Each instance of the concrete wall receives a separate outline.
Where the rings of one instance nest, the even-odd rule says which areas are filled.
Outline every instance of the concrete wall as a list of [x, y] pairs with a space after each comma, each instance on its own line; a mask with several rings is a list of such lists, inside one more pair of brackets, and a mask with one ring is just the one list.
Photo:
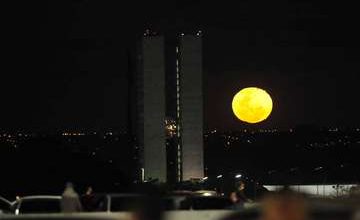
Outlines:
[[198, 36], [185, 35], [180, 40], [180, 96], [181, 116], [180, 127], [181, 125], [182, 167], [182, 180], [188, 180], [192, 178], [202, 178], [204, 175], [203, 152], [203, 94], [202, 61], [202, 38]]
[[164, 219], [167, 220], [220, 220], [234, 213], [233, 211], [223, 210], [205, 210], [197, 211], [199, 210], [195, 211], [169, 211], [164, 213]]
[[[347, 193], [351, 187], [355, 186], [357, 185], [347, 184], [341, 184], [339, 185], [291, 185], [290, 188], [296, 192], [305, 193], [309, 195], [317, 196], [322, 197], [335, 196], [342, 196]], [[273, 185], [265, 185], [264, 187], [271, 191], [275, 191], [281, 189], [282, 187], [283, 186]]]
[[164, 121], [165, 119], [165, 74], [164, 41], [163, 37], [147, 37], [143, 39], [142, 46], [142, 67], [143, 69], [142, 74], [143, 109], [141, 117], [143, 121], [142, 125], [143, 127], [143, 159], [145, 174], [145, 179], [151, 178], [154, 179], [158, 179], [162, 182], [166, 182], [166, 158], [165, 135]]

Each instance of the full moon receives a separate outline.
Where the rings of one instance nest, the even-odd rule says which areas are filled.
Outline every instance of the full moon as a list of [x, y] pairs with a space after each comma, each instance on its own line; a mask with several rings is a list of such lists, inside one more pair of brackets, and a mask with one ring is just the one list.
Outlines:
[[232, 109], [236, 117], [242, 121], [249, 123], [257, 123], [263, 121], [268, 118], [271, 113], [273, 107], [273, 103], [271, 98], [269, 94], [265, 90], [255, 87], [249, 87], [241, 90], [234, 96], [232, 103]]

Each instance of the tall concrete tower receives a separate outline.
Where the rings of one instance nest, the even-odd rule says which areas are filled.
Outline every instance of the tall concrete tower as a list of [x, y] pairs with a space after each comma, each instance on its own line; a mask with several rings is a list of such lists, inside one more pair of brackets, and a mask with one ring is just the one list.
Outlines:
[[196, 35], [185, 35], [180, 38], [179, 63], [180, 61], [180, 115], [181, 113], [180, 122], [182, 157], [182, 180], [189, 180], [193, 178], [201, 178], [204, 176], [203, 151], [203, 90], [202, 55], [202, 41], [200, 36]]
[[138, 143], [140, 147], [142, 156], [143, 176], [144, 179], [157, 179], [161, 182], [166, 182], [166, 157], [165, 134], [164, 124], [165, 116], [165, 75], [164, 42], [164, 38], [160, 36], [150, 36], [142, 39], [138, 46], [139, 51], [137, 59], [138, 65], [138, 71], [136, 83], [137, 87], [137, 135]]
[[[142, 162], [145, 179], [157, 179], [162, 182], [167, 181], [167, 177], [176, 176], [176, 181], [189, 180], [195, 178], [202, 178], [204, 174], [203, 155], [203, 115], [202, 48], [201, 31], [194, 34], [182, 34], [159, 36], [150, 35], [148, 31], [140, 41], [138, 57], [137, 92], [137, 133], [139, 146], [142, 150]], [[174, 136], [170, 142], [165, 133], [165, 118], [176, 121]], [[169, 163], [177, 165], [169, 167]], [[169, 172], [177, 175], [168, 175]]]

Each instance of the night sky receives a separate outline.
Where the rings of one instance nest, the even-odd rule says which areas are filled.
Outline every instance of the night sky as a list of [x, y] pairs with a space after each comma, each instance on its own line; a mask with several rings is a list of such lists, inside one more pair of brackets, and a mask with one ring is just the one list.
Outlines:
[[358, 84], [360, 77], [359, 55], [358, 12], [354, 4], [305, 1], [262, 1], [252, 0], [239, 3], [224, 1], [177, 1], [151, 2], [132, 1], [128, 4], [118, 1], [46, 1], [1, 3], [2, 40], [1, 45], [2, 58], [0, 88], [1, 99], [0, 116], [0, 128], [52, 129], [57, 128], [126, 128], [127, 118], [127, 78], [128, 68], [127, 51], [134, 40], [135, 33], [139, 33], [149, 25], [160, 27], [165, 23], [176, 18], [186, 29], [203, 30], [203, 52], [205, 80], [205, 114], [206, 128], [218, 128], [226, 130], [240, 129], [248, 126], [236, 120], [231, 111], [231, 101], [234, 94], [243, 87], [252, 86], [262, 87], [270, 93], [274, 100], [274, 110], [269, 120], [252, 127], [257, 128], [268, 127], [287, 128], [302, 124], [311, 124], [323, 126], [360, 126], [360, 112]]

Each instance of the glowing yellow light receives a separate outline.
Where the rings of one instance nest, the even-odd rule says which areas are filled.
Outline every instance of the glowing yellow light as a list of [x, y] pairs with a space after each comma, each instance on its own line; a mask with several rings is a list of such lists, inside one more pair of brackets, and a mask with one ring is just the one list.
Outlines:
[[266, 119], [270, 114], [272, 110], [273, 106], [272, 100], [269, 94], [264, 90], [259, 88], [253, 87], [249, 87], [243, 89], [234, 96], [232, 103], [232, 108], [234, 113], [236, 117], [242, 121], [250, 123], [257, 123], [262, 121]]

